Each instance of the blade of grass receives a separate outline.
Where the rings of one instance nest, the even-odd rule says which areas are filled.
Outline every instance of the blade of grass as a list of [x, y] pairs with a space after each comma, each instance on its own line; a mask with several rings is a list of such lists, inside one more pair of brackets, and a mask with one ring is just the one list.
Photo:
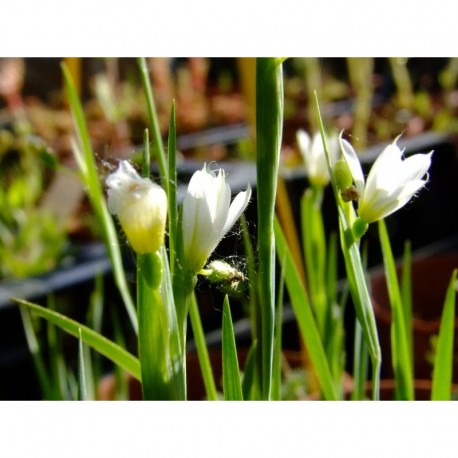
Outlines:
[[401, 295], [394, 260], [385, 223], [382, 219], [378, 224], [384, 262], [385, 273], [392, 312], [391, 337], [393, 368], [396, 381], [396, 392], [398, 399], [405, 400], [413, 400], [414, 398], [412, 369], [405, 321]]
[[218, 400], [217, 391], [211, 365], [205, 340], [205, 337], [200, 317], [197, 301], [194, 292], [191, 296], [189, 310], [189, 314], [198, 356], [198, 358], [207, 395], [207, 400]]
[[111, 216], [108, 211], [103, 192], [100, 184], [94, 156], [92, 149], [81, 103], [74, 85], [69, 71], [64, 62], [62, 67], [66, 89], [74, 119], [75, 126], [82, 150], [82, 152], [74, 142], [73, 147], [73, 151], [79, 165], [82, 179], [86, 187], [91, 205], [101, 225], [103, 235], [109, 258], [111, 262], [116, 285], [119, 290], [134, 330], [138, 333], [138, 326], [135, 307], [133, 303], [123, 268], [121, 253], [114, 224]]
[[322, 189], [315, 189], [309, 188], [305, 192], [301, 200], [301, 218], [302, 234], [304, 249], [304, 255], [307, 272], [307, 276], [311, 302], [314, 310], [320, 332], [323, 338], [326, 342], [325, 330], [327, 311], [327, 306], [326, 289], [324, 288], [326, 275], [325, 271], [326, 265], [326, 251], [325, 234], [319, 201], [320, 202], [322, 198]]
[[38, 339], [37, 338], [33, 325], [29, 310], [21, 307], [20, 311], [25, 333], [27, 344], [30, 352], [32, 356], [38, 378], [42, 392], [43, 398], [47, 400], [51, 399], [51, 384], [47, 370], [43, 360]]
[[261, 332], [257, 339], [260, 344], [262, 397], [266, 400], [270, 399], [274, 332], [274, 305], [275, 301], [274, 284], [275, 241], [273, 231], [273, 225], [279, 160], [283, 122], [283, 90], [282, 65], [274, 58], [258, 58], [256, 62], [256, 143], [257, 165], [257, 188], [259, 269], [258, 273], [261, 310]]
[[154, 147], [153, 151], [158, 160], [158, 164], [161, 177], [161, 182], [168, 196], [169, 194], [169, 179], [161, 133], [153, 96], [153, 92], [148, 72], [147, 62], [145, 58], [138, 58], [137, 62], [140, 72], [142, 84], [145, 93], [150, 129], [152, 133]]
[[284, 296], [285, 276], [285, 261], [283, 261], [281, 271], [278, 290], [278, 295], [276, 308], [275, 329], [275, 334], [273, 358], [272, 385], [272, 400], [281, 400], [281, 365], [282, 349], [283, 307]]
[[168, 144], [168, 175], [169, 179], [168, 184], [168, 229], [169, 243], [170, 263], [172, 276], [175, 270], [175, 261], [176, 253], [178, 220], [177, 199], [177, 184], [176, 161], [176, 130], [175, 107], [175, 101], [173, 101], [171, 111], [169, 127]]
[[251, 347], [247, 356], [242, 384], [242, 392], [244, 400], [259, 400], [259, 393], [257, 389], [256, 382], [256, 363], [257, 341], [254, 341]]
[[79, 335], [78, 342], [78, 400], [88, 400], [87, 391], [87, 384], [85, 368], [85, 360], [83, 352], [83, 342], [81, 334], [81, 330], [79, 327], [78, 331]]
[[454, 269], [447, 291], [441, 321], [434, 362], [432, 395], [431, 400], [451, 400], [453, 368], [453, 358], [455, 318], [455, 299], [457, 288], [457, 269]]
[[285, 277], [286, 284], [291, 300], [294, 312], [303, 338], [307, 348], [325, 398], [331, 400], [337, 400], [338, 398], [333, 382], [332, 377], [319, 331], [311, 308], [310, 303], [299, 274], [290, 254], [290, 251], [286, 243], [280, 224], [275, 220], [274, 227], [278, 257], [280, 263], [284, 263]]
[[120, 366], [133, 375], [136, 379], [141, 380], [139, 360], [131, 354], [108, 339], [89, 328], [61, 314], [25, 300], [14, 298], [12, 300], [22, 307], [26, 308], [77, 338], [79, 337], [79, 329], [81, 329], [81, 336], [84, 342], [109, 359]]
[[224, 400], [243, 400], [242, 388], [240, 380], [240, 374], [235, 339], [233, 327], [228, 296], [226, 295], [224, 300], [223, 307], [222, 340], [223, 377], [223, 384]]

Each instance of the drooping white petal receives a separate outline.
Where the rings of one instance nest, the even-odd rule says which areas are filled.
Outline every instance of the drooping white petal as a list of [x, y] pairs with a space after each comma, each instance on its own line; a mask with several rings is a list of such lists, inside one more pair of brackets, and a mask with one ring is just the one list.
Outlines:
[[347, 163], [350, 168], [355, 185], [360, 196], [363, 196], [364, 192], [365, 182], [363, 172], [358, 157], [351, 144], [342, 138], [342, 132], [339, 139], [342, 152]]
[[230, 207], [224, 227], [222, 231], [223, 233], [222, 237], [224, 237], [234, 224], [241, 215], [246, 208], [251, 198], [252, 191], [250, 185], [248, 185], [247, 190], [242, 192], [239, 192], [233, 201]]

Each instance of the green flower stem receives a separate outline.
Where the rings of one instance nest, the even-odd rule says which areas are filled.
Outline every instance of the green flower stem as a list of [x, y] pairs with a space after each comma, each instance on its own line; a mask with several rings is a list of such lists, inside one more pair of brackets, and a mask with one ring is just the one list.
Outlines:
[[367, 286], [359, 248], [359, 244], [351, 230], [356, 219], [356, 215], [351, 202], [345, 203], [340, 196], [334, 176], [329, 154], [317, 96], [315, 94], [318, 117], [323, 144], [327, 160], [333, 190], [338, 209], [342, 251], [344, 256], [347, 275], [351, 293], [354, 304], [357, 317], [361, 324], [364, 337], [365, 337], [372, 363], [372, 396], [374, 400], [379, 400], [379, 395], [381, 360], [381, 353], [375, 319], [371, 301]]
[[267, 401], [271, 396], [271, 384], [274, 332], [274, 282], [275, 242], [273, 228], [275, 201], [277, 185], [277, 179], [282, 132], [283, 114], [283, 86], [281, 61], [271, 58], [258, 58], [256, 64], [256, 103], [257, 179], [258, 237], [259, 259], [259, 291], [261, 307], [261, 336], [257, 336], [260, 343], [262, 397]]
[[205, 337], [201, 321], [197, 302], [194, 294], [191, 294], [189, 309], [189, 313], [197, 351], [200, 366], [208, 400], [218, 400], [217, 392], [211, 365], [205, 340]]
[[162, 278], [162, 261], [159, 253], [137, 255], [137, 308], [139, 328], [138, 343], [138, 350], [141, 367], [143, 396], [145, 400], [163, 400], [172, 399], [172, 391], [170, 387], [169, 353], [168, 318], [159, 289]]

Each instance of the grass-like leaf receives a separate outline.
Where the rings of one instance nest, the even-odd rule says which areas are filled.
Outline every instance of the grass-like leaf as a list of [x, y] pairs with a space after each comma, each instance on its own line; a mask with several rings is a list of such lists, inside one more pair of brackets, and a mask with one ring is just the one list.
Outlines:
[[412, 368], [404, 312], [399, 284], [397, 276], [396, 268], [385, 222], [382, 219], [378, 224], [383, 256], [389, 296], [392, 310], [391, 339], [393, 368], [396, 381], [396, 395], [398, 399], [405, 400], [413, 400], [414, 396]]
[[273, 357], [272, 386], [272, 400], [281, 400], [281, 368], [282, 348], [283, 314], [284, 291], [285, 281], [285, 263], [283, 261], [280, 276], [277, 303], [276, 307], [275, 330], [274, 350]]
[[208, 400], [218, 400], [218, 397], [212, 369], [205, 340], [205, 337], [200, 317], [197, 301], [194, 292], [190, 299], [189, 314], [197, 351], [198, 358], [205, 387]]
[[223, 379], [223, 384], [224, 400], [235, 400], [242, 401], [243, 397], [237, 353], [233, 325], [228, 296], [226, 295], [224, 300], [223, 307], [222, 338]]
[[251, 347], [247, 356], [244, 373], [242, 384], [242, 392], [244, 400], [255, 400], [259, 399], [259, 394], [256, 383], [256, 361], [257, 345], [257, 341], [254, 341]]
[[104, 196], [99, 180], [97, 168], [91, 145], [83, 110], [78, 94], [73, 83], [71, 75], [64, 62], [62, 67], [65, 85], [70, 105], [74, 118], [75, 125], [79, 140], [79, 146], [75, 142], [73, 145], [74, 154], [80, 169], [81, 178], [87, 189], [89, 199], [98, 219], [100, 221], [105, 243], [112, 266], [115, 280], [135, 332], [138, 331], [136, 312], [126, 279], [123, 267], [121, 254], [115, 227], [111, 216], [108, 211]]
[[141, 380], [140, 365], [139, 360], [134, 356], [108, 339], [89, 328], [61, 314], [25, 300], [19, 299], [13, 299], [14, 302], [18, 303], [20, 307], [25, 307], [37, 315], [43, 318], [79, 339], [81, 329], [81, 338], [85, 343], [133, 375], [136, 379]]
[[85, 361], [82, 336], [81, 335], [81, 330], [79, 327], [78, 350], [78, 400], [88, 400], [87, 393], [87, 383], [86, 376]]
[[276, 219], [274, 226], [277, 251], [280, 263], [284, 263], [285, 277], [286, 284], [298, 324], [317, 376], [325, 398], [329, 400], [337, 400], [338, 398], [333, 382], [331, 373], [321, 338], [310, 304], [308, 297], [296, 267], [292, 259], [291, 254], [280, 225]]
[[453, 272], [446, 295], [441, 321], [440, 330], [438, 338], [434, 363], [433, 375], [432, 400], [451, 400], [451, 390], [453, 370], [453, 358], [455, 318], [455, 302], [456, 290], [457, 268]]
[[256, 131], [257, 181], [258, 235], [259, 264], [258, 279], [261, 310], [261, 333], [257, 337], [260, 348], [262, 365], [261, 377], [262, 395], [265, 400], [270, 400], [274, 333], [274, 311], [275, 307], [274, 280], [275, 242], [273, 232], [273, 224], [277, 185], [277, 179], [283, 124], [283, 88], [282, 65], [274, 58], [258, 58], [256, 62]]
[[168, 180], [168, 169], [166, 165], [166, 161], [159, 123], [154, 101], [153, 92], [148, 71], [147, 63], [145, 58], [138, 58], [137, 62], [140, 70], [141, 78], [147, 104], [148, 117], [153, 140], [153, 152], [158, 161], [161, 178], [161, 182], [168, 195], [169, 178]]

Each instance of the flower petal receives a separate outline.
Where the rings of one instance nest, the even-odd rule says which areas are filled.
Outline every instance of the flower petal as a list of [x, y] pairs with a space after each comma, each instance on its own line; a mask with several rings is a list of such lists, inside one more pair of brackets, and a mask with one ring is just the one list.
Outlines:
[[225, 224], [223, 230], [222, 229], [223, 234], [221, 238], [229, 231], [235, 222], [240, 216], [243, 212], [247, 206], [250, 200], [252, 192], [250, 185], [248, 184], [246, 191], [240, 192], [238, 194], [233, 201], [230, 207]]
[[363, 173], [359, 159], [351, 144], [342, 138], [342, 131], [339, 138], [341, 149], [345, 159], [347, 163], [350, 168], [355, 185], [361, 198], [364, 194], [365, 181]]

